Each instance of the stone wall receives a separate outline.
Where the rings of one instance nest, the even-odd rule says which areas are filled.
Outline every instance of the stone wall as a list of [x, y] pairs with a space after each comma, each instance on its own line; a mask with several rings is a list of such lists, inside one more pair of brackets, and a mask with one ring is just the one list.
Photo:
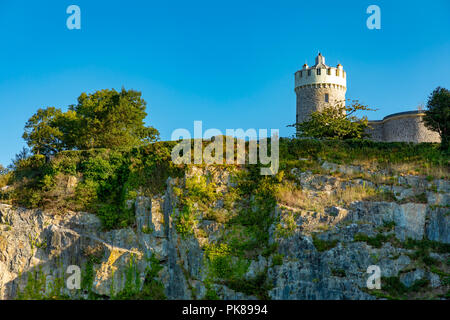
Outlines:
[[369, 124], [369, 128], [367, 128], [365, 132], [370, 135], [370, 139], [374, 141], [380, 142], [384, 141], [384, 139], [383, 130], [384, 126], [382, 121], [370, 121]]
[[[333, 106], [339, 102], [345, 102], [345, 97], [346, 87], [329, 84], [318, 84], [316, 85], [311, 85], [299, 87], [295, 89], [297, 96], [297, 123], [303, 122], [307, 120], [312, 112], [324, 110], [322, 109], [326, 106]], [[325, 102], [325, 94], [329, 94], [329, 102]]]
[[381, 121], [370, 121], [369, 123], [372, 128], [365, 131], [370, 135], [370, 139], [375, 141], [394, 142], [412, 142], [416, 143], [427, 142], [440, 142], [440, 138], [439, 134], [426, 128], [422, 121], [423, 115], [420, 111], [408, 111], [410, 112], [405, 112], [393, 114], [386, 117]]

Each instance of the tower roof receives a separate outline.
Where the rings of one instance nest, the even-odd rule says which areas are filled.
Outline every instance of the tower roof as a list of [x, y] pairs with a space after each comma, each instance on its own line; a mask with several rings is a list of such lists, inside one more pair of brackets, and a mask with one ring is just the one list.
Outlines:
[[325, 57], [319, 52], [317, 57], [315, 59], [315, 65], [311, 67], [315, 68], [320, 67], [324, 68], [328, 67], [325, 63]]

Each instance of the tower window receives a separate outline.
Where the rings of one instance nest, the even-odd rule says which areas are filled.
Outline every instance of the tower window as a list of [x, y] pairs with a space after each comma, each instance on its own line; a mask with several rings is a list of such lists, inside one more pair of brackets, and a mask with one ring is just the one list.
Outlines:
[[327, 75], [331, 75], [331, 69], [327, 69]]
[[336, 76], [339, 76], [339, 69], [336, 69]]
[[329, 100], [329, 94], [327, 93], [325, 93], [325, 102], [327, 102], [328, 104]]
[[302, 78], [302, 71], [300, 71], [300, 72], [299, 75], [300, 73], [300, 78]]
[[311, 70], [308, 70], [308, 76], [312, 75], [311, 74]]
[[319, 75], [321, 74], [321, 70], [319, 67], [316, 72], [318, 76]]

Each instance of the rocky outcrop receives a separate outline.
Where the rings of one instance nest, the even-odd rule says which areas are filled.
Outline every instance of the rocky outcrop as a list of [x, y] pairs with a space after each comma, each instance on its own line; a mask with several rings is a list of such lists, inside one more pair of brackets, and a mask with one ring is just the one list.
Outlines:
[[[87, 298], [90, 290], [98, 297], [107, 299], [126, 288], [131, 264], [139, 286], [145, 283], [149, 269], [159, 266], [153, 280], [162, 284], [166, 297], [170, 299], [202, 299], [212, 291], [221, 299], [255, 299], [256, 297], [230, 288], [224, 283], [208, 283], [208, 269], [205, 263], [204, 244], [217, 242], [225, 228], [223, 224], [206, 218], [199, 221], [193, 235], [185, 237], [178, 233], [174, 223], [179, 213], [175, 188], [182, 186], [182, 179], [168, 179], [166, 194], [151, 198], [140, 196], [128, 204], [135, 209], [136, 222], [133, 227], [103, 232], [100, 220], [93, 214], [78, 212], [68, 212], [56, 215], [38, 210], [30, 210], [0, 204], [0, 299], [13, 299], [24, 290], [36, 270], [45, 275], [49, 283], [58, 279], [67, 280], [67, 268], [72, 265], [79, 266], [83, 272], [92, 273], [92, 288], [72, 289], [64, 288], [64, 293], [73, 298]], [[423, 265], [423, 261], [416, 258], [414, 249], [399, 245], [408, 239], [419, 241], [427, 239], [446, 244], [450, 243], [449, 228], [449, 182], [444, 180], [427, 181], [420, 177], [398, 177], [398, 184], [382, 186], [398, 195], [398, 201], [356, 201], [346, 208], [339, 206], [328, 207], [323, 213], [292, 208], [279, 203], [274, 210], [274, 223], [270, 229], [270, 243], [277, 249], [269, 255], [249, 259], [245, 279], [253, 279], [264, 273], [269, 285], [267, 295], [273, 299], [376, 299], [367, 288], [367, 268], [372, 265], [379, 265], [382, 277], [398, 277], [406, 287], [411, 287], [417, 280], [428, 279], [431, 289], [441, 293], [448, 291], [448, 282], [443, 281], [448, 270], [438, 272]], [[373, 185], [373, 182], [356, 179], [343, 181], [335, 177], [296, 170], [299, 185], [310, 192], [331, 194], [334, 190], [351, 185]], [[226, 169], [195, 168], [186, 174], [186, 178], [198, 175], [208, 175], [222, 194], [235, 185]], [[289, 234], [282, 237], [276, 235], [277, 224], [287, 215], [293, 216], [294, 226]], [[430, 256], [448, 269], [448, 252], [434, 252], [432, 247]], [[399, 200], [425, 193], [429, 203], [403, 202]], [[340, 166], [327, 163], [323, 167], [333, 171], [343, 170]], [[225, 210], [221, 199], [215, 205], [214, 210]], [[362, 171], [359, 167], [344, 168], [350, 173]], [[378, 239], [375, 245], [369, 239]]]

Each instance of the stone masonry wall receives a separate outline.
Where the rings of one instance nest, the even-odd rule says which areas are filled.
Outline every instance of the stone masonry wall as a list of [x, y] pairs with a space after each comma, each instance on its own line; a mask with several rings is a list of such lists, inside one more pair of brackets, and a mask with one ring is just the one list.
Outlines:
[[372, 128], [365, 131], [370, 135], [370, 139], [375, 141], [394, 142], [412, 142], [416, 143], [427, 142], [440, 142], [440, 138], [439, 134], [426, 128], [422, 121], [422, 115], [412, 112], [410, 114], [391, 117], [391, 116], [386, 117], [383, 121], [369, 123]]
[[[297, 123], [303, 122], [307, 120], [312, 112], [324, 110], [322, 109], [326, 106], [332, 106], [341, 101], [345, 101], [345, 95], [346, 89], [342, 87], [333, 87], [321, 85], [320, 87], [312, 85], [314, 86], [301, 87], [297, 87], [295, 90], [297, 95]], [[327, 92], [329, 95], [329, 103], [325, 102], [325, 95]]]
[[382, 121], [370, 121], [369, 124], [369, 128], [368, 128], [364, 131], [369, 135], [371, 140], [375, 141], [380, 142], [384, 141], [384, 137], [383, 130], [384, 126]]

